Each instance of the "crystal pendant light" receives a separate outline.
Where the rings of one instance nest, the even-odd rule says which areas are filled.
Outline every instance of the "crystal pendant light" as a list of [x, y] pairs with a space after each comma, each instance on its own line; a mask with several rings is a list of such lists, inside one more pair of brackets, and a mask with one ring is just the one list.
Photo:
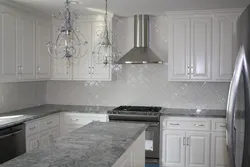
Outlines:
[[94, 50], [92, 54], [92, 56], [94, 59], [95, 63], [100, 64], [108, 65], [109, 64], [114, 64], [115, 61], [119, 58], [119, 54], [120, 54], [118, 49], [115, 45], [113, 39], [114, 39], [114, 35], [108, 30], [108, 12], [107, 10], [108, 4], [107, 0], [105, 0], [105, 13], [104, 20], [105, 24], [104, 28], [101, 33], [96, 32], [98, 37], [100, 38], [100, 40], [94, 48]]
[[53, 16], [56, 19], [63, 20], [63, 24], [62, 25], [58, 30], [58, 35], [56, 39], [55, 43], [51, 42], [47, 43], [48, 51], [53, 58], [58, 59], [69, 59], [67, 60], [74, 59], [78, 59], [84, 56], [87, 52], [87, 47], [88, 41], [87, 43], [86, 39], [82, 33], [77, 29], [73, 27], [75, 22], [77, 18], [78, 20], [78, 12], [71, 9], [70, 6], [71, 1], [67, 0], [66, 0], [65, 4], [65, 8], [61, 11], [60, 12], [58, 17]]

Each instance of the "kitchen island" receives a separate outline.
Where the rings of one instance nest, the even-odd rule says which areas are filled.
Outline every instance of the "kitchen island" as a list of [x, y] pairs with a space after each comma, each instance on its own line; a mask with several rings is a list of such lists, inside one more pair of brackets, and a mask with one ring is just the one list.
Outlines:
[[127, 167], [129, 166], [144, 167], [145, 163], [145, 130], [148, 126], [144, 124], [121, 123], [107, 122], [108, 123], [93, 122], [68, 134], [57, 139], [54, 143], [47, 147], [37, 149], [29, 153], [24, 154], [1, 165], [0, 167], [62, 167]]

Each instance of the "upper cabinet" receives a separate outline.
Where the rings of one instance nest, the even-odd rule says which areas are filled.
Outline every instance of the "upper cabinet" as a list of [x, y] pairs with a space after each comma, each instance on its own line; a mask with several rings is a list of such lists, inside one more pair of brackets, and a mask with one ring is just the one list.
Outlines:
[[47, 45], [47, 44], [51, 39], [51, 23], [43, 20], [37, 20], [36, 25], [36, 78], [40, 80], [45, 80], [50, 79], [50, 56], [48, 52]]
[[36, 22], [34, 18], [27, 16], [24, 15], [20, 17], [19, 29], [20, 31], [19, 33], [20, 47], [18, 51], [19, 55], [18, 56], [19, 74], [20, 80], [34, 80], [36, 77], [35, 71], [36, 72], [35, 68], [36, 44], [35, 39], [36, 31], [35, 33], [36, 27]]
[[169, 81], [194, 81], [217, 82], [230, 82], [233, 73], [235, 60], [237, 53], [237, 47], [236, 22], [242, 11], [228, 11], [224, 12], [220, 11], [201, 12], [197, 11], [198, 12], [178, 13], [172, 13], [168, 15], [168, 39], [169, 61], [169, 76], [168, 74]]
[[[79, 29], [83, 36], [79, 37], [82, 41], [87, 40], [88, 44], [87, 43], [87, 48], [82, 48], [82, 52], [87, 54], [77, 59], [73, 59], [69, 62], [63, 59], [58, 59], [52, 58], [52, 80], [84, 80], [107, 81], [111, 81], [111, 64], [106, 65], [102, 62], [99, 62], [97, 58], [92, 54], [96, 48], [97, 44], [101, 41], [100, 34], [104, 28], [105, 25], [103, 19], [96, 17], [86, 17], [88, 18], [83, 18], [75, 23], [75, 26]], [[59, 22], [55, 21], [53, 23], [53, 34], [54, 40], [57, 36], [57, 32], [58, 28], [62, 25]], [[111, 28], [111, 21], [109, 21], [109, 30], [111, 31], [110, 26]]]
[[[49, 79], [50, 70], [49, 65], [49, 59], [44, 55], [47, 51], [46, 44], [49, 40], [50, 36], [48, 29], [50, 29], [50, 25], [41, 23], [36, 24], [36, 20], [39, 20], [40, 18], [31, 15], [27, 13], [20, 10], [9, 7], [0, 4], [0, 36], [2, 40], [0, 40], [0, 66], [1, 64], [0, 73], [0, 82], [8, 82], [31, 81], [35, 81], [40, 78]], [[43, 76], [38, 75], [40, 69]], [[47, 42], [45, 44], [45, 37]], [[50, 22], [49, 20], [46, 22]], [[48, 25], [47, 27], [44, 25]]]
[[237, 22], [239, 15], [237, 14], [232, 14], [228, 13], [230, 14], [220, 14], [215, 17], [214, 22], [214, 40], [213, 45], [214, 49], [213, 56], [213, 64], [215, 68], [213, 68], [213, 75], [215, 80], [220, 81], [230, 81], [232, 77], [234, 68], [235, 61], [237, 56], [237, 34], [236, 32]]
[[15, 81], [17, 79], [18, 73], [18, 69], [17, 56], [18, 50], [17, 45], [18, 41], [17, 37], [18, 37], [17, 33], [18, 19], [18, 14], [13, 10], [9, 8], [3, 7], [5, 6], [0, 6], [0, 16], [1, 14], [0, 21], [0, 36], [2, 40], [0, 40], [0, 51], [1, 49], [0, 56], [0, 66], [1, 64], [0, 73], [0, 78], [1, 82], [11, 81]]

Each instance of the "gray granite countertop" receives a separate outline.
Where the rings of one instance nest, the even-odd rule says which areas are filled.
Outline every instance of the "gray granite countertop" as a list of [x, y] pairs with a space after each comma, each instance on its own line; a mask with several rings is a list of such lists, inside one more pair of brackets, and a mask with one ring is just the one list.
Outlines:
[[62, 112], [87, 113], [106, 114], [108, 110], [111, 110], [115, 107], [99, 106], [84, 106], [62, 105], [58, 105], [46, 104], [48, 105], [43, 105], [35, 107], [28, 108], [14, 111], [0, 114], [0, 129], [3, 128], [19, 124], [28, 121], [46, 116], [57, 113]]
[[181, 116], [188, 117], [203, 117], [220, 118], [226, 118], [226, 111], [224, 110], [212, 110], [202, 109], [204, 110], [196, 109], [177, 109], [167, 108], [161, 111], [161, 113], [162, 116], [178, 116], [183, 117]]
[[0, 165], [0, 167], [66, 167], [111, 167], [119, 158], [141, 134], [148, 126], [144, 124], [136, 124], [128, 123], [130, 124], [118, 123], [101, 123], [95, 122], [87, 125], [74, 131], [68, 135], [58, 138], [55, 143], [48, 147], [43, 148], [35, 150], [29, 153], [24, 154], [12, 160]]

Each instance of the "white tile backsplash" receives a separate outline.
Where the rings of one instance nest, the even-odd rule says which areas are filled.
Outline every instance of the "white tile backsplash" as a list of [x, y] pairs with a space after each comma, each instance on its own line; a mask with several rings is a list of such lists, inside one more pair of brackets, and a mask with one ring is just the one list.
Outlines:
[[46, 91], [46, 82], [24, 82], [20, 83], [8, 83], [0, 84], [0, 113], [6, 112], [19, 109], [30, 107], [38, 105], [43, 104], [45, 103]]
[[124, 65], [121, 71], [116, 73], [117, 76], [115, 81], [109, 82], [97, 82], [63, 81], [51, 81], [47, 82], [47, 96], [46, 101], [47, 103], [58, 104], [85, 105], [105, 105], [109, 106], [128, 105], [145, 105], [149, 106], [154, 105], [175, 108], [192, 108], [211, 109], [225, 109], [229, 87], [229, 83], [213, 83], [193, 82], [189, 83], [179, 82], [168, 82], [168, 76], [167, 65]]

